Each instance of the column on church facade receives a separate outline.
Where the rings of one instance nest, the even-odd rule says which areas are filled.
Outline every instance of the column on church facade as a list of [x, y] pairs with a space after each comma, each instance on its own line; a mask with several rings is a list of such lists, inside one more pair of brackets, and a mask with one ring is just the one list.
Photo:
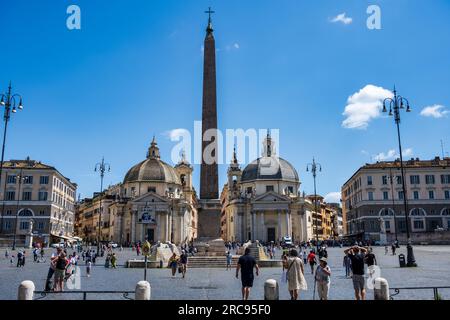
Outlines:
[[264, 238], [265, 230], [264, 213], [264, 211], [260, 211], [260, 235], [259, 240], [263, 242], [264, 240], [265, 242], [265, 236]]
[[180, 242], [183, 242], [185, 239], [185, 213], [183, 209], [183, 207], [180, 211]]
[[250, 212], [251, 216], [251, 238], [250, 240], [254, 241], [255, 239], [255, 215], [254, 211], [252, 211]]
[[277, 236], [279, 241], [281, 240], [282, 236], [282, 232], [281, 217], [281, 213], [280, 211], [282, 210], [277, 210]]
[[161, 213], [155, 212], [156, 227], [155, 234], [156, 241], [161, 241]]
[[286, 225], [284, 229], [285, 230], [285, 234], [282, 236], [286, 236], [289, 235], [289, 224], [290, 226], [289, 215], [288, 210], [284, 210], [283, 213], [284, 211]]
[[131, 236], [132, 242], [136, 242], [136, 213], [135, 211], [131, 211]]
[[170, 213], [168, 210], [165, 215], [165, 234], [164, 238], [166, 242], [170, 240], [170, 228], [169, 230]]

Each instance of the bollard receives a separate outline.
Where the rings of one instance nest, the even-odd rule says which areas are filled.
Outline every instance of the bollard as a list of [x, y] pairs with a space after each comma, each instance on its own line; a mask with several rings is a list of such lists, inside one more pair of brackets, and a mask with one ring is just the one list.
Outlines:
[[147, 281], [139, 281], [136, 286], [135, 293], [135, 300], [150, 300], [151, 296], [151, 287], [149, 282]]
[[18, 289], [18, 300], [33, 300], [33, 298], [35, 287], [34, 283], [31, 281], [27, 280], [22, 282], [21, 283]]
[[374, 300], [390, 300], [389, 291], [389, 286], [387, 280], [383, 278], [380, 277], [375, 279], [374, 284]]
[[277, 281], [273, 279], [269, 279], [265, 281], [264, 286], [264, 300], [279, 300], [279, 287]]

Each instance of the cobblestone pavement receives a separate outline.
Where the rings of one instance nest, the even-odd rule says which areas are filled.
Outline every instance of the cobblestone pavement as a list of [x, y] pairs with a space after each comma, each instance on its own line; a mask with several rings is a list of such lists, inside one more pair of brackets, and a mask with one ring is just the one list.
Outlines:
[[[228, 271], [221, 269], [189, 269], [186, 278], [182, 279], [178, 274], [175, 278], [171, 278], [170, 269], [148, 269], [148, 278], [152, 288], [152, 299], [177, 300], [193, 299], [197, 300], [212, 299], [237, 300], [241, 299], [240, 286], [240, 280], [236, 279], [234, 270]], [[373, 247], [381, 270], [381, 276], [388, 280], [390, 287], [445, 286], [450, 286], [450, 276], [448, 269], [450, 262], [450, 246], [415, 246], [415, 255], [419, 268], [399, 268], [398, 255], [384, 255], [384, 247]], [[92, 270], [91, 278], [86, 277], [86, 268], [80, 258], [81, 280], [81, 290], [95, 290], [114, 291], [118, 290], [133, 291], [137, 282], [143, 279], [144, 269], [127, 269], [122, 266], [127, 259], [136, 257], [136, 253], [128, 249], [121, 252], [116, 249], [118, 255], [119, 267], [115, 269], [106, 269], [103, 265], [105, 259], [99, 258]], [[17, 289], [22, 280], [32, 280], [36, 286], [36, 290], [43, 290], [48, 268], [48, 263], [34, 263], [30, 250], [27, 250], [27, 260], [24, 268], [18, 268], [10, 263], [5, 257], [5, 249], [1, 248], [0, 253], [0, 299], [5, 300], [17, 299]], [[347, 279], [342, 265], [343, 249], [339, 248], [329, 248], [329, 261], [332, 272], [332, 279], [330, 293], [330, 299], [353, 299], [352, 279]], [[281, 268], [262, 268], [260, 276], [255, 279], [251, 295], [251, 299], [263, 299], [263, 286], [266, 279], [276, 279], [280, 284], [280, 299], [289, 299], [286, 283], [281, 282]], [[433, 290], [402, 290], [396, 299], [433, 299]], [[309, 300], [313, 298], [313, 292], [314, 282], [308, 265], [305, 270], [309, 290], [300, 292], [300, 298]], [[88, 296], [87, 299], [122, 299], [120, 294], [103, 294], [94, 296]], [[54, 295], [45, 299], [82, 299], [81, 294], [69, 295]], [[450, 289], [444, 289], [440, 292], [443, 299], [450, 299]], [[373, 299], [373, 290], [368, 290], [367, 299]], [[406, 249], [403, 245], [397, 252], [406, 254]], [[47, 260], [51, 250], [47, 248]]]

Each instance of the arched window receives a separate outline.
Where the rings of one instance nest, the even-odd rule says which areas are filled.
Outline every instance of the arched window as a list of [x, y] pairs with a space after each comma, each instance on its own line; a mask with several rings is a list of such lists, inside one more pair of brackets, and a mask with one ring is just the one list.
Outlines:
[[410, 216], [425, 216], [426, 214], [425, 210], [421, 208], [413, 208], [410, 212]]
[[394, 211], [390, 208], [384, 208], [379, 211], [379, 216], [392, 216], [394, 215]]
[[450, 216], [450, 208], [445, 208], [441, 211], [441, 215], [446, 216]]
[[33, 216], [33, 214], [31, 210], [27, 209], [24, 209], [19, 212], [19, 216], [23, 216], [27, 217], [29, 216]]

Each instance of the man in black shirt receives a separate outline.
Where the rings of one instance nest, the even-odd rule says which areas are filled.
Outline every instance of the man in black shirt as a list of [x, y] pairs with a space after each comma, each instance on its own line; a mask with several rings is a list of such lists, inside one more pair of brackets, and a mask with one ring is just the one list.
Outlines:
[[353, 277], [352, 275], [354, 289], [355, 291], [355, 296], [356, 300], [365, 300], [365, 288], [364, 269], [364, 265], [365, 253], [367, 253], [367, 249], [358, 246], [354, 246], [345, 250], [344, 253], [349, 255], [350, 261], [351, 259]]
[[254, 267], [256, 270], [256, 275], [259, 276], [259, 267], [256, 262], [255, 258], [250, 255], [250, 248], [245, 248], [245, 254], [239, 258], [236, 270], [236, 278], [239, 278], [239, 270], [241, 270], [242, 294], [243, 300], [248, 300], [250, 290], [253, 285], [254, 276], [253, 271]]

